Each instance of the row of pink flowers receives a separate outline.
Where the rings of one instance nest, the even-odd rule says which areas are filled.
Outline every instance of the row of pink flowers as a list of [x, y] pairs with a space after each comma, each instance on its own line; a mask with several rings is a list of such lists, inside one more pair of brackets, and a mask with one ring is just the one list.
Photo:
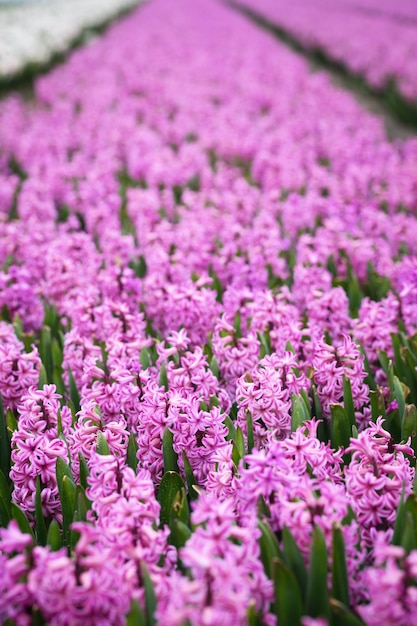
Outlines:
[[298, 0], [289, 5], [283, 0], [263, 0], [257, 1], [243, 0], [239, 3], [254, 10], [287, 31], [305, 47], [310, 50], [321, 50], [332, 60], [339, 62], [355, 75], [362, 76], [372, 87], [383, 91], [393, 80], [400, 94], [406, 99], [415, 102], [417, 98], [417, 72], [415, 62], [417, 54], [417, 14], [414, 7], [412, 14], [407, 3], [402, 9], [402, 3], [376, 3], [358, 2], [325, 2], [321, 0]]

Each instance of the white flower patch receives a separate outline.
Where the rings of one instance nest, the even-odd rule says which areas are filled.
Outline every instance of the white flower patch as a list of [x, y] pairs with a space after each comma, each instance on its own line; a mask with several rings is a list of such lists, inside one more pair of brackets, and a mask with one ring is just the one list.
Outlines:
[[22, 72], [28, 65], [37, 64], [47, 64], [55, 54], [67, 51], [73, 44], [76, 39], [86, 31], [104, 24], [125, 10], [137, 5], [140, 0], [47, 0], [36, 2], [32, 0], [8, 2], [0, 0], [0, 80], [12, 78]]

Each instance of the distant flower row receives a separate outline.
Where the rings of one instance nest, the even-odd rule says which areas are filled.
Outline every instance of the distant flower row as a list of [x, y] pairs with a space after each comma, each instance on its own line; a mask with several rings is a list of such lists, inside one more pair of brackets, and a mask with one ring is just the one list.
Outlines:
[[13, 95], [0, 104], [0, 622], [8, 625], [95, 626], [316, 626], [331, 625], [410, 626], [417, 615], [417, 504], [415, 470], [417, 443], [417, 140], [388, 143], [380, 120], [367, 113], [323, 73], [310, 73], [307, 63], [236, 12], [213, 0], [155, 0], [125, 19], [35, 83], [36, 100], [30, 104]]
[[78, 37], [82, 35], [86, 30], [102, 25], [122, 11], [137, 4], [139, 0], [108, 0], [104, 2], [100, 0], [62, 0], [58, 2], [51, 1], [22, 5], [0, 7], [0, 81], [18, 75], [29, 66], [46, 64], [58, 53], [66, 52]]
[[366, 11], [367, 3], [355, 3], [354, 8], [345, 3], [324, 3], [320, 0], [299, 0], [289, 3], [285, 0], [242, 0], [240, 4], [252, 8], [292, 34], [305, 47], [310, 50], [321, 50], [327, 57], [344, 65], [350, 72], [363, 77], [374, 88], [383, 90], [393, 82], [401, 95], [408, 101], [417, 101], [417, 66], [415, 60], [417, 56], [417, 15], [414, 20], [405, 6], [405, 13], [401, 14], [401, 2], [396, 11], [389, 3], [385, 10]]

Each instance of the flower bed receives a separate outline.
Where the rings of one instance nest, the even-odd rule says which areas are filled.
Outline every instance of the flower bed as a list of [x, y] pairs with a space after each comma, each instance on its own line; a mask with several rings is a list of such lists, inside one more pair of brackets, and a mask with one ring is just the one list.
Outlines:
[[0, 6], [0, 82], [6, 83], [18, 76], [36, 71], [48, 64], [58, 55], [67, 52], [83, 35], [86, 31], [102, 26], [122, 12], [137, 5], [139, 0], [107, 0], [103, 2], [99, 0], [48, 0], [40, 3], [11, 6]]
[[365, 112], [323, 73], [311, 75], [305, 62], [236, 13], [210, 0], [159, 0], [131, 15], [35, 84], [36, 102], [28, 105], [14, 95], [0, 104], [0, 390], [3, 406], [0, 422], [0, 619], [4, 624], [99, 625], [161, 624], [165, 626], [247, 624], [319, 626], [325, 624], [412, 624], [416, 614], [417, 501], [413, 490], [417, 424], [416, 344], [417, 141], [387, 143], [381, 121]]
[[[417, 24], [410, 18], [399, 19], [382, 11], [378, 13], [361, 11], [366, 5], [355, 5], [357, 10], [350, 9], [348, 5], [329, 5], [320, 1], [299, 0], [289, 5], [283, 0], [262, 0], [258, 3], [251, 0], [243, 0], [237, 4], [252, 9], [287, 32], [307, 50], [324, 54], [328, 60], [338, 63], [356, 76], [361, 77], [374, 89], [382, 93], [388, 92], [388, 96], [400, 114], [412, 118], [415, 124], [417, 120], [417, 73], [415, 61], [417, 54]], [[413, 112], [407, 112], [412, 106]]]

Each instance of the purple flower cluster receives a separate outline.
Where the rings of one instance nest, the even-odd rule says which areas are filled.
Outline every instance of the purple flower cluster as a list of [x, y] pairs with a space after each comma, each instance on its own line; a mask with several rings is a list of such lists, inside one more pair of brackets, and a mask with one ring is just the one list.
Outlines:
[[[344, 541], [351, 609], [371, 623], [408, 625], [416, 607], [416, 551], [392, 545], [397, 508], [413, 492], [415, 433], [410, 425], [416, 400], [417, 184], [417, 140], [389, 143], [380, 120], [366, 112], [323, 73], [310, 74], [307, 63], [231, 9], [211, 0], [158, 0], [142, 7], [72, 55], [67, 62], [35, 80], [33, 103], [13, 94], [0, 102], [0, 389], [5, 417], [0, 416], [0, 447], [10, 440], [10, 464], [0, 482], [0, 622], [28, 626], [38, 618], [53, 626], [123, 626], [130, 611], [152, 612], [158, 624], [210, 626], [277, 623], [276, 590], [261, 547], [267, 527], [279, 551], [289, 531], [308, 570], [315, 531], [322, 532], [331, 571], [333, 533], [338, 528]], [[302, 624], [325, 624], [328, 617], [306, 610]]]

